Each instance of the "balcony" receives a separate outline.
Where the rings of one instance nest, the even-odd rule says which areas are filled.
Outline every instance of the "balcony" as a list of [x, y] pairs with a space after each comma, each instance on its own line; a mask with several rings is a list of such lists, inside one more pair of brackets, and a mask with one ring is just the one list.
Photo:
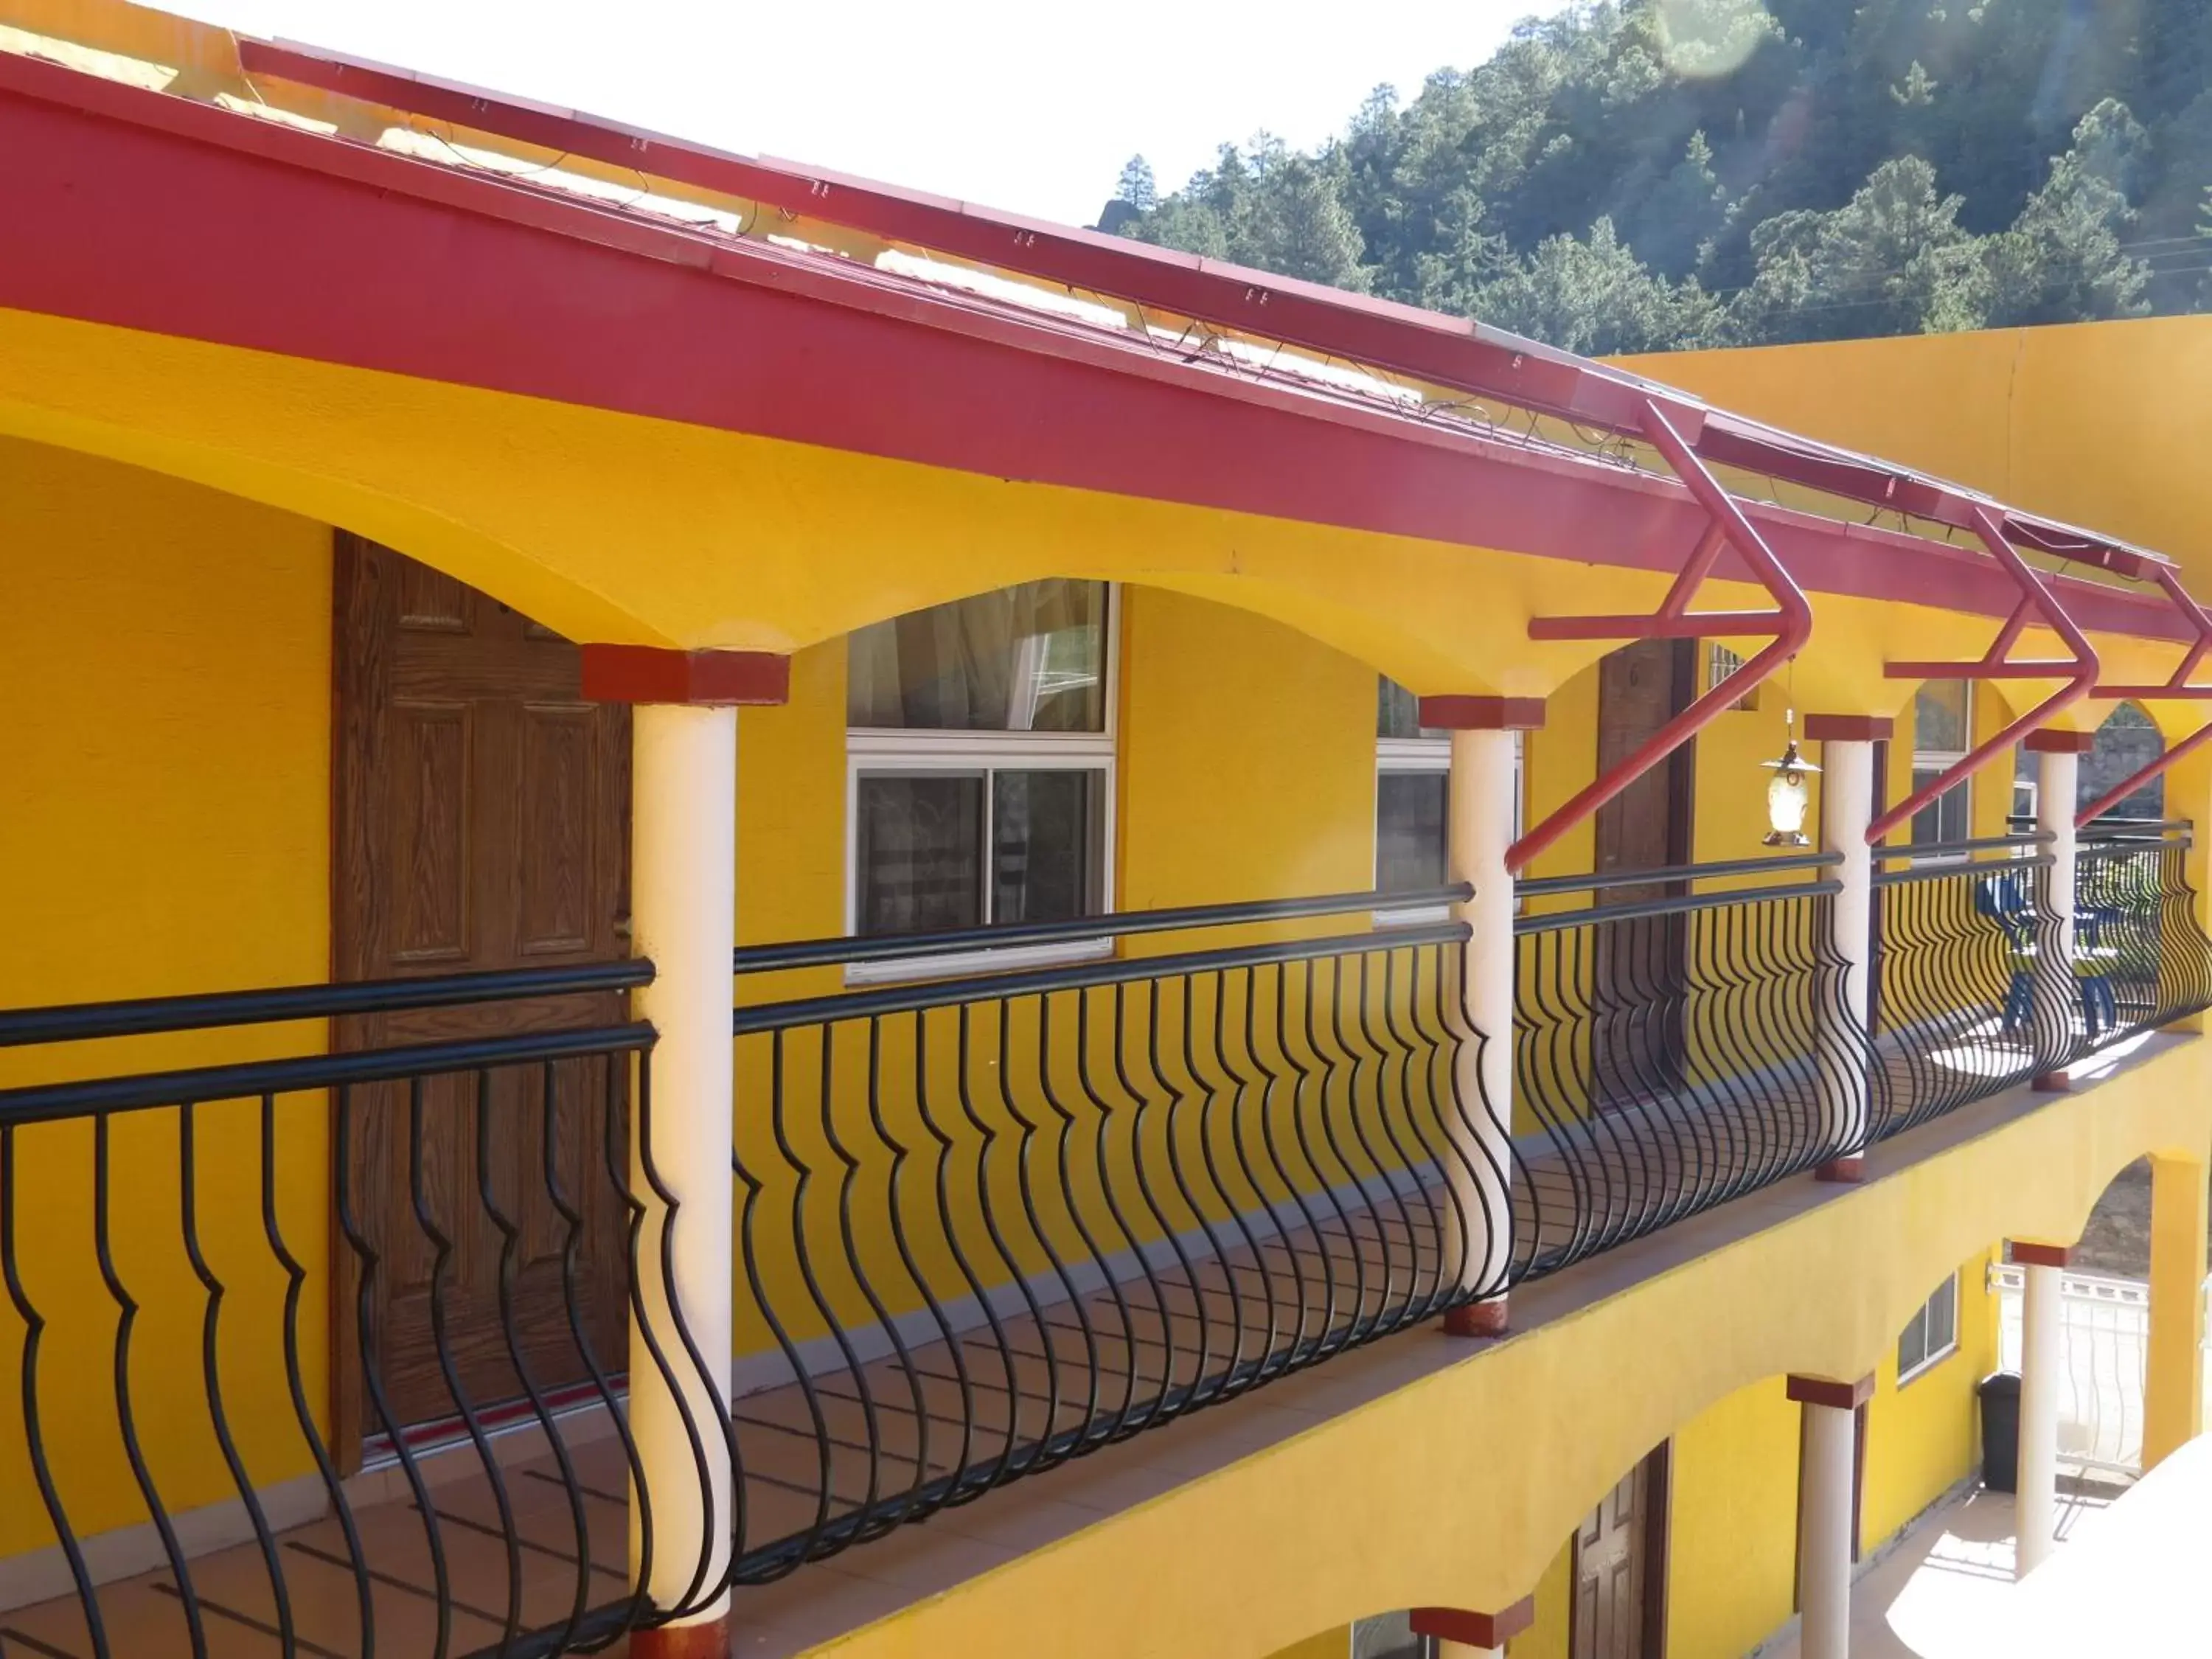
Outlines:
[[[2021, 836], [1879, 856], [1865, 1020], [1834, 939], [1834, 854], [1522, 884], [1510, 1033], [1473, 1030], [1463, 982], [1465, 887], [1149, 912], [961, 939], [836, 939], [741, 950], [736, 961], [732, 1376], [711, 1375], [678, 1263], [713, 1243], [653, 1154], [655, 1030], [593, 1012], [653, 975], [645, 962], [51, 1008], [0, 1015], [0, 1044], [38, 1050], [52, 1079], [0, 1091], [0, 1339], [25, 1387], [10, 1408], [54, 1542], [0, 1578], [0, 1638], [39, 1654], [551, 1653], [586, 1650], [732, 1597], [734, 1619], [805, 1645], [808, 1597], [842, 1596], [848, 1621], [873, 1604], [813, 1567], [935, 1521], [973, 1547], [1009, 1487], [1468, 1309], [2072, 1066], [2212, 1004], [2212, 959], [2184, 872], [2186, 826], [2127, 824], [2081, 842], [2069, 914], [2053, 911], [2051, 838]], [[975, 944], [1060, 944], [1111, 936], [1117, 955], [1017, 972], [847, 988], [844, 974]], [[502, 1005], [529, 1012], [513, 1036], [314, 1051], [313, 1022]], [[368, 1457], [353, 1469], [334, 1451], [317, 1298], [351, 1295]], [[361, 1225], [362, 1148], [375, 1147], [420, 1231], [404, 1254]], [[283, 1175], [328, 1156], [339, 1201], [327, 1257]], [[403, 1351], [372, 1311], [400, 1279], [420, 1285], [429, 1342]], [[198, 1330], [198, 1375], [154, 1376], [133, 1354], [146, 1331]], [[150, 1073], [129, 1063], [132, 1041], [189, 1033], [206, 1063]], [[237, 1501], [185, 1511], [164, 1494], [219, 1466]], [[442, 1113], [466, 1125], [467, 1168], [442, 1165], [427, 1127]]]

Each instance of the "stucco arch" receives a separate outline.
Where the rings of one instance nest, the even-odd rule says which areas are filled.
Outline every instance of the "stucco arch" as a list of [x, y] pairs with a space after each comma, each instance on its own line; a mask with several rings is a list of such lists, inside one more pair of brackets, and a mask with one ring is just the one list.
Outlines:
[[1094, 576], [1171, 587], [1269, 615], [1422, 690], [1539, 695], [1601, 652], [1601, 644], [1534, 645], [1525, 636], [1530, 614], [1656, 603], [1665, 576], [1008, 480], [429, 380], [19, 313], [0, 313], [0, 431], [127, 462], [373, 536], [478, 586], [577, 640], [790, 652], [892, 614], [1044, 575]]

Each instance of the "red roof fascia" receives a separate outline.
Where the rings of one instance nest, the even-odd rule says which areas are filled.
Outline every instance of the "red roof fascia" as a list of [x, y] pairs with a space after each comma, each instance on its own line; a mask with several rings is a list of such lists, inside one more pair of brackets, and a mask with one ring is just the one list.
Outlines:
[[1996, 507], [2009, 538], [2034, 550], [2137, 577], [2164, 559], [2154, 553], [2002, 504], [1936, 477], [1716, 410], [1690, 395], [1480, 324], [1084, 229], [1065, 227], [790, 162], [747, 157], [658, 133], [300, 45], [240, 39], [244, 68], [580, 156], [744, 198], [888, 239], [1173, 313], [1638, 438], [1645, 404], [1655, 402], [1700, 458], [1973, 532], [1978, 507]]
[[[1571, 454], [1522, 448], [1376, 407], [1181, 362], [1134, 339], [898, 278], [851, 261], [733, 241], [489, 174], [432, 163], [0, 53], [0, 147], [18, 159], [0, 173], [0, 220], [41, 228], [0, 257], [0, 305], [1037, 482], [1634, 568], [1674, 571], [1698, 538], [1704, 517], [1677, 484]], [[2002, 616], [2010, 586], [1979, 555], [1914, 536], [1746, 502], [1784, 563], [1806, 588]], [[2189, 638], [2169, 607], [2148, 595], [2059, 578], [2066, 605], [2083, 627], [2156, 639]], [[846, 394], [855, 376], [869, 380], [870, 398]]]

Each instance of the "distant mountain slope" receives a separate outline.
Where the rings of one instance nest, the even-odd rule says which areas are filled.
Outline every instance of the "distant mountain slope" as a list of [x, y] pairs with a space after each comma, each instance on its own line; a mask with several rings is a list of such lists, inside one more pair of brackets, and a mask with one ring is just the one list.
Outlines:
[[1338, 139], [1306, 155], [1261, 134], [1162, 197], [1140, 156], [1130, 163], [1101, 223], [1123, 234], [1482, 319], [1592, 354], [1936, 331], [2212, 309], [2212, 0], [1586, 0], [1551, 19], [1525, 22], [1492, 60], [1467, 71], [1439, 70], [1408, 104], [1378, 88]]

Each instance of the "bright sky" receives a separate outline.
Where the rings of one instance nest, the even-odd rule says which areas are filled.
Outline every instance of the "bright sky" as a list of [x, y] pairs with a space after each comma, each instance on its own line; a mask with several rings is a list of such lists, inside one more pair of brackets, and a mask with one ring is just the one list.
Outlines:
[[1211, 160], [1218, 144], [1264, 128], [1304, 149], [1340, 131], [1368, 90], [1387, 82], [1409, 97], [1431, 70], [1480, 62], [1523, 15], [1559, 11], [1565, 0], [1389, 0], [1369, 8], [1255, 7], [1249, 0], [960, 1], [941, 8], [911, 0], [153, 0], [167, 9], [261, 35], [289, 38], [586, 111], [747, 153], [778, 155], [1068, 223], [1092, 222], [1131, 154], [1146, 155], [1164, 191]]

